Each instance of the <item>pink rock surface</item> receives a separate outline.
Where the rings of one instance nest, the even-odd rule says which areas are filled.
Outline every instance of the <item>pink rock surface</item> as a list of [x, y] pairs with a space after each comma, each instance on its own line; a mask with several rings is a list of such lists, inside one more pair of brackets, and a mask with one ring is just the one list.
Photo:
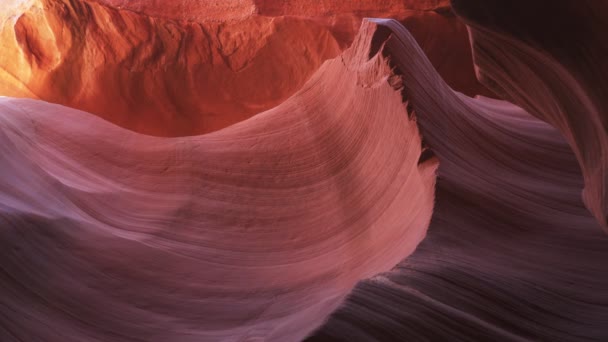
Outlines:
[[[233, 32], [285, 20], [285, 29], [319, 29], [340, 55], [309, 69], [312, 76], [299, 78], [304, 85], [254, 116], [227, 115], [237, 123], [211, 133], [186, 137], [155, 137], [137, 133], [141, 127], [156, 127], [160, 135], [184, 135], [184, 131], [168, 129], [134, 103], [122, 118], [138, 117], [142, 126], [108, 122], [103, 116], [33, 99], [0, 98], [0, 341], [301, 341], [585, 341], [604, 341], [608, 336], [608, 237], [600, 228], [604, 212], [605, 117], [606, 95], [602, 9], [601, 1], [528, 2], [488, 0], [482, 3], [462, 0], [452, 2], [469, 27], [478, 76], [507, 101], [467, 96], [449, 87], [455, 82], [469, 88], [470, 55], [458, 53], [464, 39], [448, 44], [435, 37], [463, 37], [464, 25], [441, 10], [425, 8], [403, 20], [366, 19], [351, 44], [357, 16], [344, 3], [320, 2], [317, 10], [304, 1], [266, 3], [279, 13], [308, 9], [311, 18], [273, 18], [228, 19], [211, 25], [237, 25]], [[15, 90], [44, 75], [28, 68], [55, 64], [48, 54], [57, 30], [44, 31], [43, 27], [61, 27], [47, 7], [19, 16], [27, 6], [14, 1], [2, 39], [19, 43], [21, 53], [0, 55], [6, 65], [20, 64], [14, 86], [7, 86], [7, 69], [3, 68], [5, 89]], [[162, 34], [136, 28], [178, 22], [171, 16], [195, 2], [177, 1], [164, 19], [149, 16], [146, 8], [116, 10], [116, 6], [159, 5], [151, 1], [105, 5], [70, 0], [68, 17], [95, 32], [96, 13], [113, 13], [135, 31], [155, 38]], [[129, 72], [120, 75], [131, 84], [116, 91], [109, 82], [97, 84], [120, 100], [141, 100], [158, 93], [159, 104], [197, 87], [169, 88], [179, 78], [163, 79], [167, 92], [147, 78], [150, 94], [138, 97], [129, 92], [142, 81]], [[162, 67], [168, 61], [149, 51], [142, 37], [138, 44], [111, 42], [155, 61]], [[227, 46], [259, 47], [259, 40], [229, 37]], [[316, 41], [277, 29], [272, 33], [308, 43]], [[56, 85], [72, 87], [74, 75], [64, 71]], [[278, 76], [252, 84], [260, 89], [282, 78]], [[251, 54], [235, 49], [235, 64]], [[538, 19], [538, 13], [550, 13], [557, 23]], [[375, 3], [377, 12], [392, 7], [388, 1]], [[173, 40], [158, 40], [164, 54]], [[172, 52], [176, 59], [188, 57], [181, 48]], [[101, 24], [99, 35], [74, 37], [108, 38]], [[80, 44], [95, 52], [97, 41]], [[140, 65], [143, 75], [156, 63]], [[74, 54], [69, 63], [83, 66]], [[191, 118], [202, 117], [204, 112], [192, 111]], [[38, 25], [43, 18], [55, 24]], [[339, 8], [344, 15], [328, 15]]]
[[381, 28], [376, 39], [402, 79], [404, 99], [415, 116], [425, 142], [440, 161], [436, 191], [436, 203], [427, 236], [414, 253], [393, 270], [360, 283], [347, 301], [318, 332], [306, 341], [565, 341], [603, 341], [608, 334], [605, 323], [608, 316], [608, 262], [608, 238], [583, 204], [580, 194], [584, 183], [575, 155], [559, 131], [510, 103], [481, 97], [474, 99], [455, 93], [446, 86], [409, 33], [395, 21], [380, 21]]
[[[573, 149], [582, 169], [585, 182], [583, 197], [586, 205], [608, 233], [608, 41], [606, 37], [608, 25], [603, 15], [608, 12], [608, 3], [603, 1], [564, 1], [547, 6], [543, 1], [532, 5], [518, 0], [513, 6], [497, 0], [488, 1], [481, 5], [475, 1], [459, 0], [454, 2], [456, 8], [469, 27], [479, 78], [502, 97], [523, 107], [533, 115], [549, 123], [560, 130]], [[553, 20], [539, 21], [536, 14], [541, 12]]]
[[[339, 305], [358, 280], [389, 269], [412, 252], [424, 236], [432, 214], [436, 159], [419, 160], [422, 152], [419, 131], [401, 101], [401, 94], [386, 81], [390, 72], [386, 60], [380, 55], [367, 60], [373, 30], [363, 31], [359, 43], [341, 57], [324, 64], [303, 89], [280, 106], [221, 131], [194, 137], [158, 138], [141, 135], [113, 125], [87, 113], [34, 100], [2, 99], [0, 110], [1, 154], [0, 202], [2, 267], [11, 277], [0, 277], [4, 290], [2, 315], [8, 315], [13, 336], [20, 339], [54, 341], [112, 340], [183, 341], [233, 341], [238, 340], [299, 341], [324, 322], [327, 316]], [[26, 316], [43, 323], [32, 325]], [[31, 298], [32, 291], [45, 301]]]

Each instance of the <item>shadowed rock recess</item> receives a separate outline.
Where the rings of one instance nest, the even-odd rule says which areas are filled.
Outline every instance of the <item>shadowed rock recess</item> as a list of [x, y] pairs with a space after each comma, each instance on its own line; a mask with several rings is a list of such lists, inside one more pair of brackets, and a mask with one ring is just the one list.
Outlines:
[[436, 0], [421, 1], [199, 0], [9, 0], [0, 9], [0, 265], [0, 341], [488, 341], [608, 341], [608, 250], [606, 193], [608, 157], [608, 23], [603, 17], [608, 8], [602, 1]]

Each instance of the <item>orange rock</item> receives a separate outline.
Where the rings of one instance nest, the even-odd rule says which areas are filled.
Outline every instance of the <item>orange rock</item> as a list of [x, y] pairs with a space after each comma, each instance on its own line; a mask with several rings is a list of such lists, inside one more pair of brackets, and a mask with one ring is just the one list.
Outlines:
[[0, 78], [0, 93], [5, 95], [33, 97], [89, 111], [117, 124], [142, 133], [157, 135], [189, 135], [216, 130], [242, 120], [262, 110], [275, 106], [299, 89], [321, 62], [341, 52], [332, 35], [324, 28], [309, 24], [305, 19], [292, 19], [255, 17], [230, 23], [186, 23], [154, 18], [89, 2], [49, 0], [37, 3], [22, 15], [5, 22], [1, 37], [6, 52], [0, 58], [3, 74]]
[[[308, 2], [254, 2], [242, 1], [214, 2], [189, 1], [165, 2], [151, 1], [29, 0], [25, 2], [14, 2], [2, 14], [0, 37], [4, 50], [0, 58], [0, 95], [35, 98], [87, 111], [128, 129], [155, 136], [187, 136], [218, 130], [276, 106], [297, 91], [325, 60], [333, 58], [350, 45], [359, 27], [362, 15], [385, 15], [400, 18], [419, 38], [425, 50], [449, 83], [468, 94], [488, 93], [475, 81], [466, 33], [463, 25], [445, 11], [446, 1], [412, 2], [362, 2], [355, 5], [331, 0], [314, 7]], [[306, 14], [312, 17], [295, 16], [291, 14]]]
[[[401, 93], [387, 81], [391, 71], [385, 56], [368, 56], [374, 30], [369, 26], [353, 49], [324, 64], [299, 92], [278, 106], [225, 129], [202, 136], [170, 138], [146, 136], [121, 128], [82, 111], [30, 99], [0, 99], [0, 269], [0, 283], [10, 296], [0, 296], [0, 316], [10, 316], [12, 334], [20, 340], [70, 342], [93, 340], [200, 341], [300, 341], [323, 323], [359, 280], [389, 269], [414, 251], [425, 235], [433, 211], [436, 158], [421, 158], [423, 150], [417, 124], [403, 104]], [[16, 257], [11, 252], [18, 249], [23, 253]]]

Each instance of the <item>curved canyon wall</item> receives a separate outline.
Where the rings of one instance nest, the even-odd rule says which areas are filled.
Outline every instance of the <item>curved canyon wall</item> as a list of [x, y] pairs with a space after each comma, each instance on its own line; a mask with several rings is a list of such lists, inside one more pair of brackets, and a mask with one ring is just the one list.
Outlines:
[[[326, 9], [337, 11], [335, 16], [322, 16], [324, 12], [310, 13], [311, 17], [293, 16], [306, 4], [270, 10], [263, 4], [255, 12], [228, 18], [217, 16], [219, 12], [236, 14], [232, 7], [246, 8], [242, 1], [210, 3], [195, 1], [180, 1], [161, 6], [155, 1], [101, 1], [33, 0], [21, 4], [20, 10], [5, 10], [0, 36], [4, 50], [0, 58], [0, 95], [35, 98], [87, 111], [123, 127], [142, 133], [159, 136], [183, 136], [211, 132], [243, 120], [261, 111], [274, 107], [295, 93], [320, 66], [323, 61], [335, 57], [351, 43], [359, 27], [362, 16], [377, 14], [389, 15], [402, 20], [417, 34], [441, 72], [458, 88], [470, 94], [488, 93], [476, 82], [471, 64], [466, 29], [455, 17], [430, 11], [430, 5], [423, 10], [413, 4], [387, 5], [380, 12], [370, 3]], [[183, 17], [186, 12], [196, 16]], [[453, 67], [461, 64], [467, 67]]]
[[[206, 13], [197, 1], [174, 1], [161, 13], [158, 1], [74, 1], [15, 2], [4, 13], [2, 39], [11, 52], [0, 56], [2, 92], [13, 97], [0, 97], [0, 311], [0, 340], [5, 341], [427, 341], [603, 341], [608, 339], [608, 237], [605, 233], [606, 94], [606, 46], [603, 2], [583, 1], [546, 2], [453, 0], [454, 17], [443, 1], [362, 1], [357, 8], [326, 0], [313, 9], [307, 1], [227, 1], [225, 10], [213, 1]], [[398, 20], [359, 19], [367, 13], [401, 13]], [[471, 55], [477, 77], [492, 90], [491, 94], [474, 81]], [[552, 20], [538, 18], [538, 13], [549, 13]]]
[[[389, 269], [412, 252], [426, 233], [433, 207], [436, 158], [421, 158], [423, 148], [417, 126], [401, 102], [401, 94], [385, 81], [390, 67], [380, 54], [368, 61], [370, 39], [364, 38], [340, 57], [325, 64], [298, 93], [277, 107], [221, 131], [199, 136], [168, 139], [145, 136], [116, 126], [85, 112], [30, 99], [2, 99], [0, 110], [0, 131], [2, 167], [0, 213], [4, 223], [1, 233], [2, 268], [9, 276], [2, 276], [2, 303], [8, 337], [21, 339], [55, 341], [112, 340], [116, 341], [217, 340], [261, 339], [265, 341], [300, 341], [326, 319], [359, 280]], [[45, 324], [32, 326], [26, 319], [27, 315]], [[46, 302], [31, 302], [33, 293]]]
[[412, 341], [441, 340], [470, 341], [603, 341], [608, 335], [605, 324], [608, 312], [607, 246], [608, 238], [583, 204], [581, 197], [583, 178], [575, 155], [559, 131], [508, 102], [481, 97], [473, 99], [452, 92], [433, 69], [411, 36], [397, 22], [379, 21], [378, 36], [402, 80], [404, 99], [415, 115], [425, 142], [440, 161], [436, 191], [436, 204], [427, 236], [414, 253], [394, 269], [359, 284], [343, 306], [309, 341]]
[[[585, 181], [584, 199], [587, 206], [608, 233], [608, 42], [605, 37], [608, 29], [604, 14], [608, 12], [608, 3], [603, 1], [564, 1], [548, 6], [540, 2], [532, 5], [522, 1], [516, 1], [512, 4], [494, 0], [479, 5], [476, 1], [454, 0], [455, 8], [469, 26], [478, 73], [481, 80], [503, 97], [521, 106], [537, 117], [549, 123], [560, 130], [572, 147], [582, 168]], [[553, 20], [539, 21], [536, 14], [541, 12]]]

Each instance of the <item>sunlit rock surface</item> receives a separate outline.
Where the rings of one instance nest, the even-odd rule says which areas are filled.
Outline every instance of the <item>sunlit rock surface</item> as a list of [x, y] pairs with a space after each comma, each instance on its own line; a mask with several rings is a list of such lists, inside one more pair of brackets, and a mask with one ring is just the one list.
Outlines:
[[[194, 135], [218, 130], [278, 105], [299, 90], [324, 61], [335, 57], [351, 44], [363, 16], [388, 16], [403, 20], [417, 34], [438, 67], [457, 88], [470, 94], [489, 93], [475, 81], [465, 26], [449, 13], [435, 13], [432, 9], [441, 7], [432, 3], [423, 8], [413, 3], [378, 7], [369, 2], [351, 7], [328, 1], [325, 10], [310, 3], [269, 2], [252, 11], [246, 1], [219, 2], [193, 1], [160, 2], [151, 1], [32, 0], [16, 3], [0, 12], [0, 39], [3, 49], [0, 59], [0, 95], [35, 98], [91, 112], [113, 123], [141, 133], [159, 136], [177, 136]], [[303, 8], [316, 8], [305, 16], [298, 11]], [[331, 17], [327, 11], [337, 11]]]
[[[335, 1], [180, 1], [164, 5], [159, 1], [12, 1], [2, 9], [0, 38], [7, 51], [0, 58], [0, 126], [0, 341], [493, 341], [604, 341], [608, 339], [608, 238], [605, 232], [607, 61], [605, 6], [601, 1], [452, 1], [455, 16], [446, 1], [361, 1], [355, 6]], [[363, 16], [393, 17], [398, 20], [367, 19]]]
[[[29, 99], [1, 99], [0, 108], [2, 167], [0, 212], [4, 224], [0, 237], [2, 248], [3, 315], [14, 337], [27, 340], [63, 341], [102, 340], [236, 340], [260, 338], [265, 341], [298, 341], [322, 324], [359, 280], [389, 269], [412, 252], [426, 233], [433, 207], [436, 159], [421, 158], [422, 145], [417, 126], [402, 102], [401, 94], [386, 81], [391, 71], [384, 57], [367, 58], [372, 32], [364, 32], [355, 46], [340, 57], [324, 64], [301, 90], [278, 107], [220, 131], [200, 136], [168, 139], [147, 136], [123, 129], [85, 112]], [[32, 325], [23, 319], [29, 316], [45, 325]], [[32, 292], [44, 301], [32, 302]]]

